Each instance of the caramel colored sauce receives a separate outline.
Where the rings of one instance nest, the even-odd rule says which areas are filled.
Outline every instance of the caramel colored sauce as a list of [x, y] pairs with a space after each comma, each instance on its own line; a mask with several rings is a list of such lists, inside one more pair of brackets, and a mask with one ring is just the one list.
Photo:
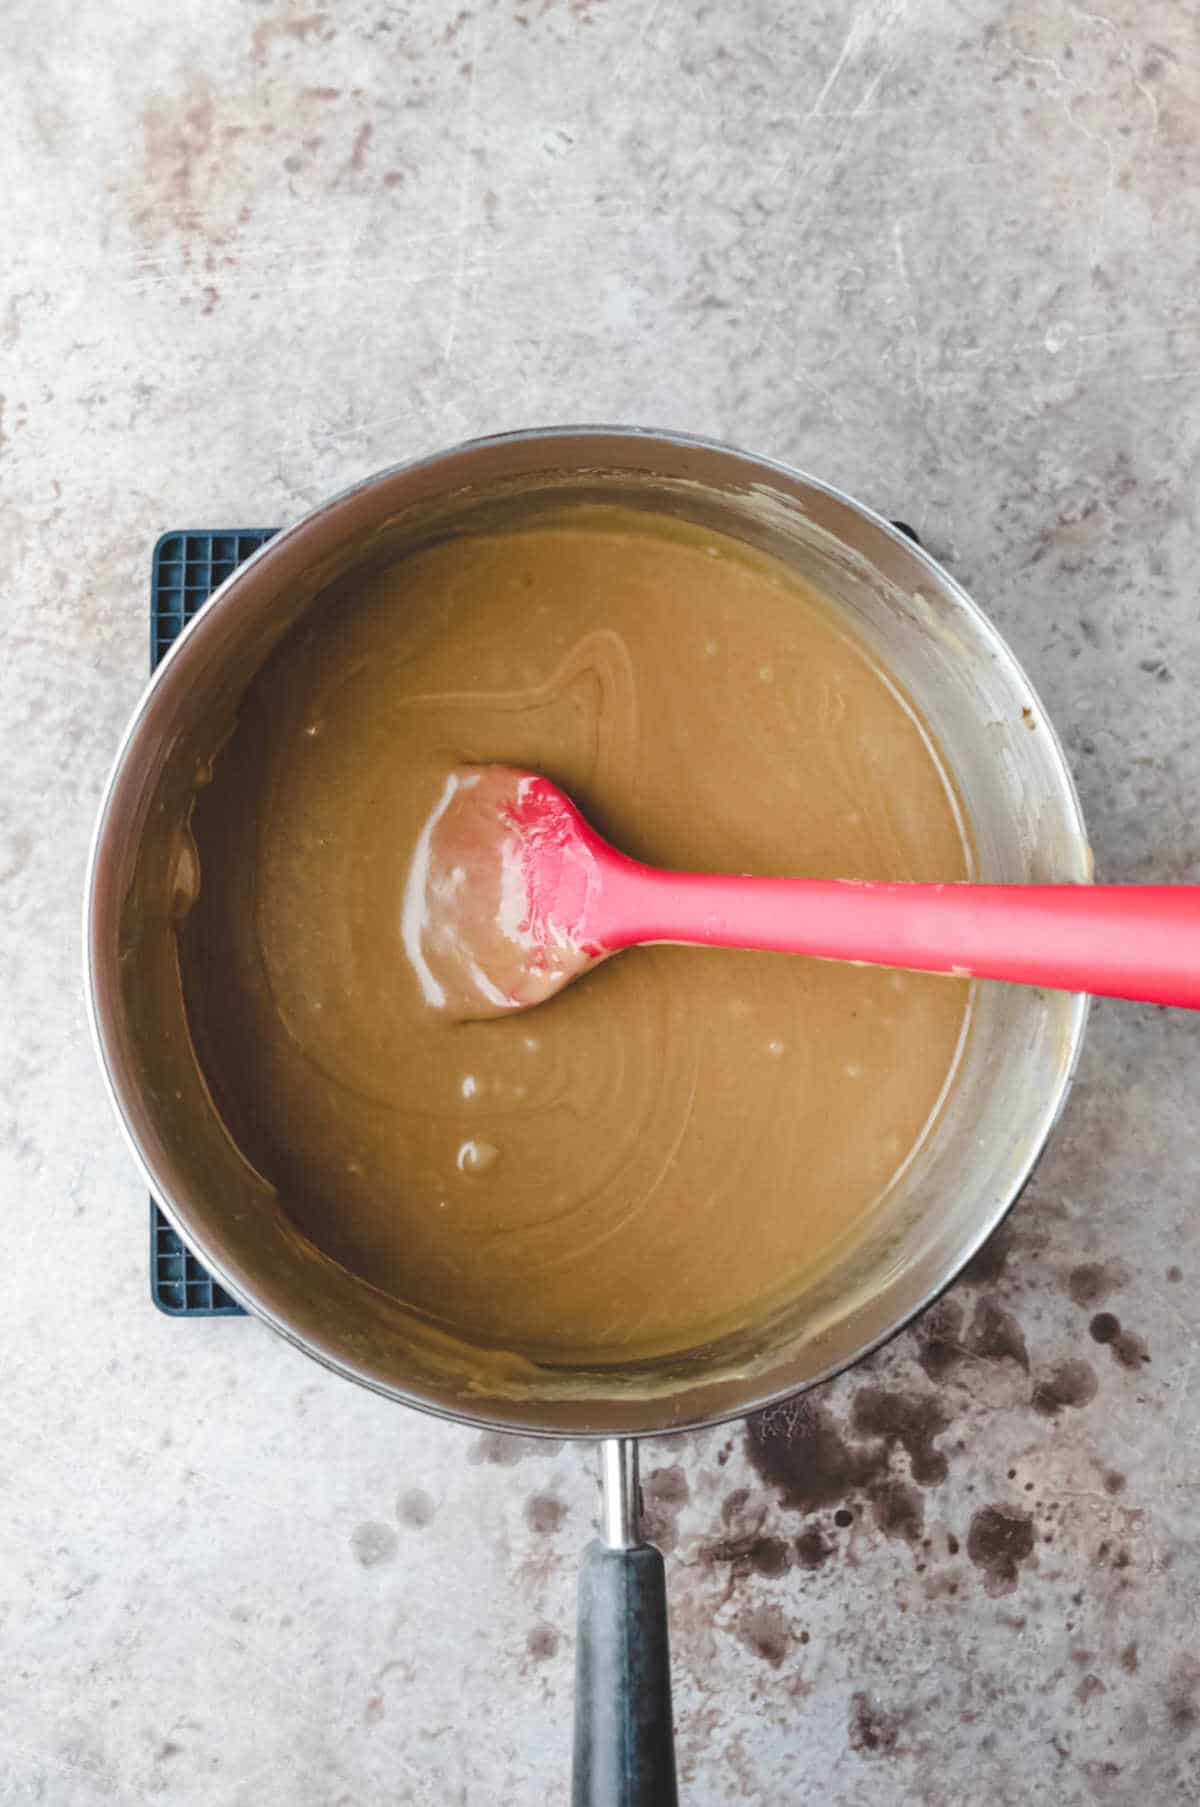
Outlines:
[[953, 1073], [968, 997], [962, 982], [774, 955], [661, 946], [621, 953], [536, 1010], [480, 1022], [452, 1022], [426, 1003], [401, 939], [404, 889], [417, 840], [454, 766], [497, 762], [545, 772], [616, 847], [655, 866], [853, 878], [951, 880], [967, 877], [968, 852], [952, 786], [920, 718], [827, 603], [776, 562], [726, 538], [614, 509], [591, 509], [546, 525], [450, 541], [413, 555], [321, 611], [286, 640], [257, 678], [192, 815], [201, 873], [198, 897], [179, 928], [182, 977], [198, 1056], [230, 1131], [319, 1249], [463, 1337], [555, 1362], [619, 1361], [686, 1348], [766, 1314], [862, 1225], [925, 1135]]

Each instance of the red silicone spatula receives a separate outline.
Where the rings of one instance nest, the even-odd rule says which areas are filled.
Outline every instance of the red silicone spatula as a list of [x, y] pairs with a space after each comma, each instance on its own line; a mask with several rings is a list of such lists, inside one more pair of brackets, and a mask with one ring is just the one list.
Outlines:
[[543, 1002], [598, 961], [637, 943], [668, 942], [778, 951], [877, 965], [985, 978], [1200, 1008], [1200, 887], [876, 883], [684, 873], [653, 869], [626, 858], [602, 839], [558, 788], [541, 776], [501, 766], [463, 767], [452, 773], [422, 834], [410, 870], [403, 912], [404, 942], [428, 1003], [465, 1019], [493, 1016]]

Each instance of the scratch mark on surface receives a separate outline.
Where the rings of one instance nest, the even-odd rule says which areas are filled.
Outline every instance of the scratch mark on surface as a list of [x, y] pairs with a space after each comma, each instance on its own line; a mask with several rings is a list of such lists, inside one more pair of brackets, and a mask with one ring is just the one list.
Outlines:
[[1110, 31], [1115, 31], [1116, 27], [1111, 19], [1078, 6], [1070, 5], [1067, 10], [1082, 22], [1097, 24]]
[[867, 15], [863, 12], [852, 24], [839, 53], [824, 83], [805, 117], [805, 122], [821, 116], [823, 104], [833, 90], [851, 56], [856, 53], [869, 36], [871, 25]]
[[449, 362], [456, 338], [466, 278], [468, 250], [467, 227], [471, 204], [471, 194], [474, 132], [477, 104], [477, 67], [479, 24], [477, 16], [473, 24], [469, 57], [468, 91], [465, 105], [456, 220], [457, 250], [446, 329], [442, 350], [442, 361]]
[[1050, 93], [1055, 99], [1066, 85], [1066, 78], [1059, 62], [1050, 57], [1035, 55], [1021, 49], [1010, 42], [1009, 49], [1015, 60], [1033, 67], [1050, 69], [1054, 77], [1056, 85]]
[[[848, 65], [859, 57], [873, 37], [904, 15], [909, 0], [883, 0], [874, 9], [866, 8], [855, 19], [821, 88], [808, 109], [795, 121], [799, 129], [833, 116], [826, 112], [825, 103], [833, 93]], [[849, 120], [846, 131], [830, 149], [824, 164], [827, 176], [835, 167], [848, 143], [856, 121], [876, 91], [888, 68], [886, 61], [868, 86], [856, 107], [850, 113], [835, 115]], [[764, 188], [768, 193], [778, 185], [794, 166], [797, 149], [793, 146], [785, 155]]]
[[[1169, 368], [1157, 371], [1139, 373], [1139, 380], [1144, 383], [1179, 380], [1200, 375], [1200, 365], [1186, 368]], [[1114, 374], [1124, 373], [1124, 366], [1115, 366]], [[1109, 373], [1104, 369], [1095, 374], [1102, 376]]]
[[896, 220], [893, 226], [893, 242], [896, 267], [907, 308], [907, 318], [912, 346], [914, 382], [923, 402], [928, 400], [921, 335], [916, 316], [915, 296], [908, 268], [904, 245], [904, 230], [902, 221]]
[[[806, 122], [822, 116], [825, 102], [833, 92], [847, 64], [858, 56], [876, 33], [881, 31], [905, 12], [908, 0], [887, 0], [876, 14], [867, 8], [855, 18], [825, 81], [804, 118]], [[878, 77], [864, 98], [868, 100], [878, 83]]]
[[1151, 138], [1157, 137], [1160, 123], [1160, 113], [1158, 101], [1152, 90], [1139, 77], [1133, 76], [1133, 84], [1146, 101], [1151, 111]]
[[357, 172], [364, 168], [374, 128], [370, 121], [362, 123], [355, 134], [350, 159], [350, 169]]
[[625, 49], [612, 71], [611, 83], [614, 88], [629, 65], [639, 54], [646, 39], [662, 7], [663, 0], [649, 0], [639, 29], [628, 42]]
[[1157, 137], [1160, 123], [1160, 108], [1156, 97], [1140, 76], [1129, 45], [1124, 39], [1116, 22], [1108, 17], [1071, 5], [1067, 10], [1079, 21], [1098, 26], [1118, 40], [1119, 54], [1129, 73], [1132, 85], [1146, 102], [1150, 112], [1150, 134], [1152, 139]]
[[851, 111], [850, 116], [853, 121], [869, 116], [870, 104], [884, 79], [891, 71], [895, 59], [883, 63], [864, 91], [860, 100]]

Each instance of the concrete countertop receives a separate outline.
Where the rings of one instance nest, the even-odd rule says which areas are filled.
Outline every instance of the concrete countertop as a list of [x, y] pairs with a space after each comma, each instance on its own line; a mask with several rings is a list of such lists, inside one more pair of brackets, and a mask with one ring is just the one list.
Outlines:
[[[145, 673], [147, 558], [164, 527], [282, 523], [369, 470], [476, 432], [576, 418], [656, 423], [726, 437], [810, 469], [913, 524], [1010, 637], [1064, 734], [1105, 878], [1200, 880], [1197, 583], [1200, 422], [1200, 43], [1194, 6], [1129, 0], [831, 0], [817, 9], [701, 0], [262, 0], [8, 1], [0, 30], [3, 274], [0, 301], [0, 1154], [4, 1319], [0, 1462], [0, 1803], [301, 1807], [561, 1801], [568, 1767], [575, 1567], [595, 1503], [587, 1451], [501, 1440], [417, 1418], [328, 1376], [251, 1321], [169, 1322], [147, 1300], [145, 1199], [101, 1094], [80, 1003], [79, 912], [86, 844], [106, 767]], [[1099, 1006], [1068, 1115], [1002, 1239], [915, 1333], [774, 1423], [653, 1445], [646, 1490], [670, 1568], [681, 1770], [689, 1807], [819, 1800], [846, 1806], [1154, 1803], [1200, 1799], [1198, 1019], [1152, 1008]]]

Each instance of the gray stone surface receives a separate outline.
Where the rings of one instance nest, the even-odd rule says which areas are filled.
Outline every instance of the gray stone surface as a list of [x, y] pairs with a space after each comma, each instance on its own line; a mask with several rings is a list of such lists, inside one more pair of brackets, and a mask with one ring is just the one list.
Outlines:
[[[998, 620], [1033, 674], [1072, 751], [1102, 876], [1196, 880], [1200, 385], [1198, 10], [1165, 1], [871, 0], [785, 8], [760, 0], [548, 0], [439, 6], [432, 0], [7, 1], [0, 17], [0, 622], [0, 1170], [4, 1314], [0, 1462], [0, 1803], [317, 1807], [562, 1800], [568, 1759], [574, 1568], [595, 1501], [587, 1452], [509, 1444], [406, 1414], [327, 1376], [251, 1322], [169, 1323], [147, 1303], [144, 1198], [103, 1101], [82, 1017], [77, 928], [86, 843], [105, 768], [144, 674], [146, 559], [164, 526], [282, 522], [363, 472], [474, 432], [561, 419], [639, 420], [721, 435], [810, 468], [913, 523]], [[691, 1807], [818, 1800], [849, 1806], [1156, 1803], [1200, 1799], [1200, 1643], [1197, 1019], [1130, 1006], [1097, 1009], [1073, 1105], [997, 1259], [884, 1354], [749, 1444], [742, 1428], [657, 1445], [647, 1457], [652, 1514], [670, 1552], [681, 1767]]]

